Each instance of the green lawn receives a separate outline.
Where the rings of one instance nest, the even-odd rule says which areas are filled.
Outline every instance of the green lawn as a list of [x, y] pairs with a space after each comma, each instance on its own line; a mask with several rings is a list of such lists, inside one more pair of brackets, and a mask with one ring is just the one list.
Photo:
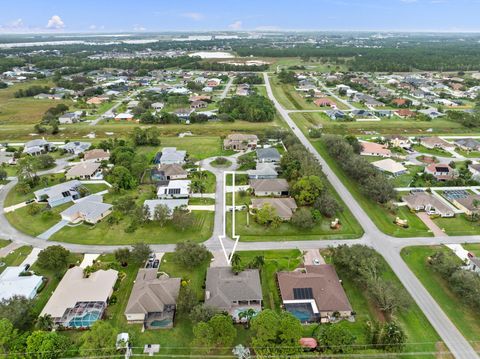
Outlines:
[[419, 144], [414, 144], [411, 149], [418, 151], [418, 152], [434, 156], [441, 157], [452, 157], [452, 156], [449, 152], [439, 149], [431, 149]]
[[[255, 222], [254, 218], [250, 215], [249, 227], [247, 224], [247, 211], [245, 210], [240, 212], [236, 211], [236, 234], [240, 234], [240, 241], [278, 241], [301, 240], [334, 239], [345, 239], [358, 238], [363, 233], [358, 225], [353, 225], [349, 220], [349, 218], [342, 213], [338, 216], [342, 225], [341, 229], [337, 230], [330, 229], [330, 223], [331, 219], [324, 218], [310, 230], [301, 229], [294, 226], [288, 222], [283, 222], [276, 228], [268, 228]], [[227, 213], [227, 233], [231, 233], [231, 213]]]
[[[214, 174], [212, 172], [208, 171], [201, 171], [202, 175], [203, 175], [207, 176], [201, 181], [205, 184], [205, 189], [203, 193], [215, 193], [216, 185], [216, 178]], [[198, 172], [192, 172], [192, 173], [189, 178], [193, 180], [195, 177], [196, 179], [196, 173]]]
[[44, 232], [60, 221], [61, 219], [60, 213], [72, 205], [74, 203], [71, 202], [55, 207], [49, 210], [46, 204], [42, 204], [42, 211], [35, 215], [30, 215], [28, 212], [28, 206], [20, 208], [12, 212], [6, 213], [4, 214], [12, 226], [24, 233], [28, 234], [32, 236], [37, 236]]
[[84, 187], [88, 190], [90, 194], [94, 194], [105, 190], [108, 190], [110, 187], [103, 183], [86, 183], [88, 184], [83, 184], [83, 188]]
[[412, 181], [414, 176], [418, 173], [424, 172], [423, 171], [424, 167], [422, 166], [407, 166], [408, 170], [408, 173], [392, 178], [392, 181], [395, 187], [408, 187]]
[[1, 248], [5, 247], [11, 243], [11, 241], [10, 240], [0, 239], [0, 248]]
[[[407, 343], [404, 352], [434, 352], [437, 350], [435, 344], [441, 340], [423, 313], [410, 296], [406, 294], [410, 298], [410, 303], [408, 309], [395, 314], [393, 319], [397, 321], [404, 329], [407, 335]], [[381, 321], [385, 320], [381, 312], [375, 306], [366, 294], [363, 288], [359, 287], [347, 274], [339, 271], [338, 274], [354, 311], [356, 312], [356, 319], [354, 323], [342, 322], [342, 325], [352, 330], [352, 332], [357, 338], [358, 344], [366, 344], [365, 332], [364, 328], [367, 321], [375, 319]], [[387, 269], [382, 275], [383, 278], [390, 280], [400, 286], [400, 282], [388, 265]], [[321, 252], [327, 263], [331, 263], [330, 250], [325, 250]], [[434, 355], [418, 355], [419, 358], [434, 358]], [[367, 351], [372, 353], [372, 350]]]
[[9, 192], [5, 200], [5, 207], [18, 204], [34, 198], [33, 192], [40, 189], [54, 185], [60, 183], [64, 176], [63, 174], [51, 174], [49, 175], [41, 176], [39, 184], [35, 187], [31, 189], [28, 193], [21, 193], [16, 190], [18, 185], [14, 186]]
[[279, 271], [290, 271], [294, 269], [303, 262], [302, 254], [299, 250], [295, 249], [293, 250], [258, 251], [246, 251], [238, 252], [240, 256], [242, 265], [246, 265], [257, 256], [263, 256], [265, 264], [262, 267], [260, 273], [263, 298], [263, 308], [273, 309], [280, 312], [281, 302], [280, 294], [277, 286], [276, 273]]
[[188, 204], [191, 205], [214, 205], [215, 203], [215, 199], [211, 198], [203, 197], [205, 198], [194, 197], [190, 197], [189, 200]]
[[468, 151], [462, 150], [458, 148], [454, 151], [461, 155], [467, 158], [480, 158], [480, 152], [478, 151]]
[[[220, 160], [220, 162], [218, 158], [211, 162], [210, 161], [210, 165], [217, 168], [226, 168], [231, 166], [232, 164], [233, 163], [229, 160], [225, 158], [224, 160]], [[223, 158], [222, 156], [221, 158]]]
[[[366, 197], [360, 190], [356, 183], [349, 179], [335, 161], [328, 154], [322, 141], [311, 141], [317, 150], [351, 193], [356, 199], [381, 231], [387, 234], [398, 237], [432, 236], [428, 229], [415, 214], [412, 213], [406, 208], [399, 207], [396, 213], [392, 213], [388, 210], [372, 200]], [[409, 223], [409, 227], [405, 229], [394, 224], [394, 221], [397, 216], [403, 219], [407, 219]]]
[[480, 222], [471, 222], [467, 220], [465, 214], [458, 214], [453, 218], [435, 218], [434, 221], [440, 228], [445, 229], [445, 233], [451, 236], [462, 235], [476, 235], [480, 234]]
[[468, 306], [455, 294], [450, 290], [449, 285], [442, 277], [431, 268], [427, 261], [428, 257], [438, 251], [449, 252], [448, 248], [441, 246], [423, 246], [419, 247], [409, 247], [402, 250], [402, 257], [411, 269], [454, 324], [467, 339], [471, 341], [478, 341], [480, 334], [480, 318], [479, 314]]
[[125, 228], [131, 223], [127, 218], [117, 224], [111, 225], [105, 220], [95, 225], [82, 224], [74, 227], [65, 227], [51, 237], [51, 241], [56, 241], [68, 243], [108, 245], [124, 245], [142, 242], [153, 244], [177, 243], [185, 240], [190, 239], [196, 242], [202, 242], [206, 240], [211, 236], [213, 228], [214, 213], [203, 211], [193, 211], [195, 217], [193, 227], [182, 232], [176, 229], [170, 224], [160, 227], [159, 223], [151, 222], [139, 227], [134, 233], [126, 233]]
[[21, 264], [26, 258], [30, 253], [32, 251], [32, 247], [30, 246], [22, 246], [7, 255], [6, 257], [0, 258], [0, 262], [2, 262], [6, 264], [0, 268], [0, 274], [4, 271], [6, 267], [11, 266], [17, 266]]

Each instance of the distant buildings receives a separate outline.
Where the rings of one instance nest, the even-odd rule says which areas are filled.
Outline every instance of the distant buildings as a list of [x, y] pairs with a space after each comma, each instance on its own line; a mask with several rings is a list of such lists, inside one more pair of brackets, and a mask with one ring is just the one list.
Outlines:
[[237, 134], [231, 134], [227, 136], [224, 140], [224, 149], [228, 149], [236, 151], [244, 151], [250, 148], [255, 149], [258, 143], [258, 137], [255, 135], [244, 134], [240, 134], [236, 133]]

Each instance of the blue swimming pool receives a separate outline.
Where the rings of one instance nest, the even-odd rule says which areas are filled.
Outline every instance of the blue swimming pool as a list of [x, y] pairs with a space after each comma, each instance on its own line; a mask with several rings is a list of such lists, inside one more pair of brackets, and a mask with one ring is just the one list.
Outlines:
[[100, 318], [101, 314], [101, 312], [97, 311], [91, 311], [87, 313], [86, 313], [82, 316], [77, 316], [75, 317], [70, 321], [68, 326], [74, 328], [89, 327], [96, 321]]
[[296, 303], [294, 304], [287, 304], [285, 307], [286, 310], [292, 314], [302, 322], [310, 322], [315, 321], [315, 316], [313, 312], [310, 304]]
[[152, 327], [162, 328], [171, 326], [172, 322], [172, 320], [168, 318], [161, 320], [153, 320], [150, 324], [151, 328]]

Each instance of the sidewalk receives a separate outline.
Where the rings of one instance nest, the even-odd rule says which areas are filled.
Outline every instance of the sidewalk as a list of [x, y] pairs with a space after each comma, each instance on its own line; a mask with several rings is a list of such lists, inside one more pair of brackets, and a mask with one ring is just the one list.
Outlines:
[[422, 221], [431, 231], [436, 237], [447, 237], [447, 234], [440, 229], [432, 220], [428, 214], [424, 212], [420, 212], [416, 214]]

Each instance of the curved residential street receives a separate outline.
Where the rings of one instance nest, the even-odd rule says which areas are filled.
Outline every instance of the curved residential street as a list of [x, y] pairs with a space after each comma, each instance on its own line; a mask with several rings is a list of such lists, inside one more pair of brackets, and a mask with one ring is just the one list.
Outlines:
[[[448, 243], [480, 243], [480, 236], [433, 237], [419, 238], [395, 238], [382, 233], [316, 150], [307, 138], [298, 128], [289, 115], [289, 111], [285, 110], [273, 95], [268, 76], [265, 72], [264, 77], [268, 96], [274, 103], [277, 110], [293, 132], [307, 149], [314, 154], [322, 166], [326, 176], [363, 228], [365, 234], [358, 240], [326, 240], [292, 241], [284, 240], [280, 238], [273, 242], [238, 242], [237, 250], [299, 249], [304, 250], [314, 248], [325, 248], [342, 244], [363, 244], [371, 246], [382, 255], [421, 309], [454, 356], [460, 359], [478, 358], [478, 356], [470, 344], [462, 335], [402, 259], [399, 252], [403, 247], [418, 245], [430, 245]], [[31, 245], [38, 248], [43, 248], [56, 244], [60, 244], [73, 252], [86, 253], [100, 253], [111, 252], [118, 248], [126, 246], [118, 245], [107, 246], [58, 243], [27, 235], [15, 229], [7, 220], [3, 211], [5, 199], [9, 191], [14, 187], [17, 182], [15, 178], [0, 190], [0, 205], [2, 209], [0, 216], [0, 238], [9, 239], [15, 242]], [[228, 168], [219, 168], [209, 165], [214, 158], [205, 159], [199, 163], [202, 168], [211, 171], [216, 177], [216, 191], [214, 227], [212, 237], [204, 243], [210, 251], [217, 251], [222, 249], [218, 236], [223, 234], [224, 213], [223, 208], [223, 171], [235, 169], [237, 165], [235, 158], [244, 153], [240, 153], [229, 157], [233, 164]], [[55, 168], [40, 174], [55, 173], [61, 171], [69, 164], [68, 158], [58, 159]], [[174, 250], [175, 244], [151, 245], [153, 252], [170, 252]], [[231, 250], [233, 246], [233, 241], [225, 238], [224, 243], [227, 250]]]

